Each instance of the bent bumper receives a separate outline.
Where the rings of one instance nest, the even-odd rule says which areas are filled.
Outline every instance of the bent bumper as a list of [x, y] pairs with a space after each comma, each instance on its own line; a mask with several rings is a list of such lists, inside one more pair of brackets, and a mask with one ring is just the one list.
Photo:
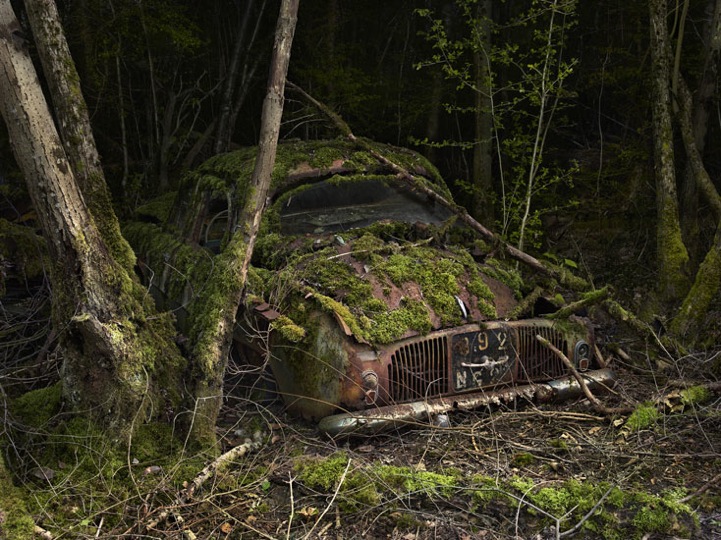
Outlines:
[[[318, 426], [320, 430], [334, 437], [348, 435], [367, 435], [410, 424], [430, 424], [436, 416], [454, 410], [471, 410], [486, 406], [511, 402], [520, 397], [540, 403], [557, 402], [582, 396], [583, 391], [575, 378], [571, 376], [546, 382], [481, 391], [451, 396], [433, 398], [423, 401], [384, 406], [360, 411], [332, 415], [322, 419]], [[613, 387], [617, 376], [609, 368], [581, 373], [590, 391], [600, 392]]]

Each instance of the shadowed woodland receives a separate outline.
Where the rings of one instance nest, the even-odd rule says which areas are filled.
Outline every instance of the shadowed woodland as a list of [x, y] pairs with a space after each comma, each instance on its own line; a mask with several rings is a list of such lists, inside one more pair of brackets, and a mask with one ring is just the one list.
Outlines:
[[[721, 1], [430, 0], [425, 2], [212, 0], [205, 3], [159, 0], [0, 0], [0, 334], [0, 397], [2, 404], [0, 538], [491, 538], [721, 538], [721, 196], [719, 69], [721, 49]], [[248, 367], [232, 343], [239, 306], [283, 295], [295, 276], [290, 261], [301, 248], [267, 232], [279, 179], [299, 182], [310, 172], [288, 166], [280, 147], [325, 139], [352, 151], [363, 172], [411, 183], [426, 200], [444, 206], [463, 230], [467, 258], [500, 266], [516, 294], [508, 319], [526, 312], [559, 320], [580, 317], [593, 327], [595, 358], [616, 373], [616, 387], [559, 404], [499, 403], [371, 436], [334, 440], [289, 412], [273, 394], [273, 379], [263, 366]], [[149, 238], [139, 220], [166, 228], [181, 207], [219, 197], [228, 197], [226, 225], [211, 254], [179, 242], [138, 250]], [[149, 253], [183, 281], [175, 306], [156, 303], [147, 281]], [[449, 188], [429, 188], [415, 168], [392, 151], [400, 146], [423, 155]], [[242, 155], [251, 155], [247, 189], [234, 194], [208, 171], [235, 174]], [[414, 228], [416, 246], [451, 244], [451, 227]], [[274, 328], [302, 346], [306, 330], [280, 316]], [[177, 231], [192, 239], [194, 214], [187, 212]], [[385, 334], [353, 330], [357, 340], [405, 333], [384, 327]], [[328, 311], [339, 319], [352, 303], [345, 296]], [[273, 281], [267, 260], [290, 268]], [[351, 168], [335, 157], [315, 169]], [[431, 328], [404, 320], [418, 334]], [[263, 354], [275, 354], [266, 338]]]

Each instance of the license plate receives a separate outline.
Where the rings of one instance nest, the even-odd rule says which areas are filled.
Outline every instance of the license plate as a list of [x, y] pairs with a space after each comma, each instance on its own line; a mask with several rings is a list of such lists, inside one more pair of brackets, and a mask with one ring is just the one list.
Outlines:
[[516, 358], [515, 349], [512, 342], [513, 334], [505, 327], [487, 329], [455, 335], [452, 339], [452, 380], [455, 391], [460, 391], [473, 389], [511, 381]]

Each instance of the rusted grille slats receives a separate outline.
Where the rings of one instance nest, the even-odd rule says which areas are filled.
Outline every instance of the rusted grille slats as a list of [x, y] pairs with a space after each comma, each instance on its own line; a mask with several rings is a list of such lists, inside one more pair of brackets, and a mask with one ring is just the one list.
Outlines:
[[567, 372], [563, 363], [552, 351], [545, 347], [536, 339], [536, 335], [541, 335], [565, 354], [568, 349], [566, 342], [562, 333], [552, 327], [538, 326], [518, 327], [519, 342], [518, 346], [519, 362], [518, 381], [526, 381], [551, 379], [563, 376]]
[[421, 399], [440, 395], [448, 391], [447, 342], [446, 337], [439, 337], [408, 344], [401, 347], [393, 353], [388, 369], [389, 373], [389, 388], [391, 399], [397, 402]]

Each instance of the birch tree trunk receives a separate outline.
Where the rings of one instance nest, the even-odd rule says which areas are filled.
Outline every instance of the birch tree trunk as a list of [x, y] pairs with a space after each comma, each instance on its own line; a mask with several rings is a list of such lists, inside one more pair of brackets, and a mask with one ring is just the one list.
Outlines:
[[666, 0], [649, 0], [652, 68], [651, 72], [653, 95], [652, 101], [653, 115], [654, 155], [657, 214], [657, 258], [659, 278], [658, 283], [661, 300], [669, 303], [682, 299], [689, 288], [689, 279], [686, 273], [688, 260], [688, 254], [681, 235], [675, 173], [671, 107], [669, 87], [670, 79], [668, 30], [666, 20], [667, 13]]
[[6, 122], [16, 160], [23, 174], [53, 261], [51, 276], [53, 295], [53, 323], [58, 330], [63, 360], [61, 379], [66, 402], [74, 409], [92, 417], [115, 440], [125, 439], [135, 424], [155, 417], [178, 406], [182, 361], [172, 341], [172, 323], [167, 319], [145, 316], [152, 307], [143, 303], [143, 296], [136, 294], [135, 282], [109, 250], [88, 208], [58, 134], [25, 43], [17, 38], [21, 30], [9, 0], [0, 0], [0, 111]]
[[192, 316], [191, 339], [194, 343], [193, 362], [197, 369], [193, 374], [195, 403], [191, 429], [194, 439], [209, 441], [215, 440], [215, 425], [222, 400], [223, 378], [227, 362], [236, 314], [241, 301], [244, 286], [271, 179], [271, 175], [274, 165], [284, 101], [284, 91], [291, 50], [297, 19], [299, 0], [282, 0], [277, 23], [267, 91], [263, 104], [258, 152], [246, 202], [233, 221], [238, 224], [227, 246], [216, 259], [215, 267], [219, 269], [207, 291], [197, 304]]

